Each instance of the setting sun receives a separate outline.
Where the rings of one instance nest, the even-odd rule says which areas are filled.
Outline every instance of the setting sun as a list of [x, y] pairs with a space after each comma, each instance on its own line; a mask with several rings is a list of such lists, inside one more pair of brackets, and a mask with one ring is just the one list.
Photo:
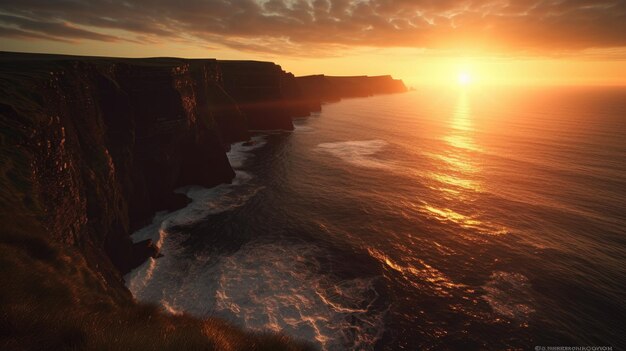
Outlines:
[[460, 72], [457, 79], [459, 85], [466, 86], [470, 84], [472, 80], [470, 74], [466, 72]]
[[1, 350], [61, 349], [94, 350], [145, 348], [162, 351], [184, 345], [185, 349], [326, 351], [428, 349], [542, 350], [583, 348], [605, 351], [626, 347], [623, 326], [626, 315], [626, 161], [626, 0], [0, 0], [0, 283]]

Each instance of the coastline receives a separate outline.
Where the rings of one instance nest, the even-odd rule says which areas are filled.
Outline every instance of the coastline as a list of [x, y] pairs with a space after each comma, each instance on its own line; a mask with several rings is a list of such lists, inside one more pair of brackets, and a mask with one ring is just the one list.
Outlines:
[[[178, 208], [189, 203], [173, 190], [194, 184], [208, 188], [233, 181], [235, 173], [225, 154], [233, 142], [249, 140], [251, 130], [293, 129], [292, 119], [319, 110], [326, 96], [312, 90], [306, 94], [298, 91], [298, 79], [273, 63], [246, 61], [189, 60], [174, 58], [124, 59], [2, 53], [3, 97], [0, 101], [2, 127], [3, 193], [2, 223], [8, 226], [1, 238], [6, 267], [2, 278], [13, 283], [3, 296], [3, 323], [11, 333], [3, 344], [9, 348], [45, 340], [47, 344], [84, 348], [130, 344], [141, 339], [130, 331], [140, 329], [145, 320], [154, 320], [158, 327], [150, 331], [143, 329], [143, 337], [158, 343], [158, 349], [176, 345], [176, 340], [157, 334], [171, 322], [190, 327], [173, 333], [182, 337], [191, 330], [199, 336], [189, 348], [212, 342], [219, 349], [217, 334], [240, 348], [252, 345], [274, 345], [275, 349], [307, 349], [306, 345], [291, 342], [284, 335], [262, 336], [246, 333], [217, 321], [201, 321], [188, 317], [162, 315], [155, 306], [136, 305], [123, 283], [122, 275], [151, 257], [158, 257], [158, 241], [132, 243], [128, 235], [159, 211]], [[112, 323], [115, 319], [130, 330], [113, 339]], [[380, 87], [381, 92], [400, 89], [400, 84], [388, 77], [389, 85]], [[348, 91], [339, 78], [320, 82], [336, 81], [338, 94]], [[28, 337], [42, 329], [47, 331], [29, 342]], [[370, 86], [354, 94], [377, 93]], [[358, 79], [364, 87], [372, 83], [367, 76]], [[89, 327], [84, 322], [99, 316]], [[36, 291], [44, 291], [50, 296], [40, 297]], [[64, 317], [62, 311], [70, 311], [71, 317]], [[354, 77], [347, 86], [355, 87]], [[40, 315], [52, 315], [46, 321]], [[100, 330], [99, 339], [92, 335]]]

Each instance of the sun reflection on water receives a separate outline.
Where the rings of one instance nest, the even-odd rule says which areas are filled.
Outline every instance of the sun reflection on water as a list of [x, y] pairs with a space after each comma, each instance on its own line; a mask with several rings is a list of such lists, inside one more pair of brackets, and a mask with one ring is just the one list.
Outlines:
[[479, 171], [479, 170], [474, 164], [467, 162], [463, 159], [458, 157], [458, 155], [449, 155], [433, 154], [429, 154], [430, 157], [440, 160], [444, 162], [449, 166], [455, 170], [461, 172], [471, 173], [475, 173]]
[[445, 137], [444, 140], [450, 145], [457, 148], [462, 149], [479, 152], [483, 150], [475, 145], [472, 138], [464, 135], [458, 134], [454, 134]]
[[473, 206], [466, 206], [482, 191], [481, 176], [481, 166], [478, 159], [483, 150], [476, 142], [473, 116], [467, 92], [462, 92], [459, 96], [453, 113], [450, 119], [448, 132], [440, 138], [445, 144], [435, 152], [425, 153], [429, 158], [436, 162], [436, 172], [431, 172], [428, 176], [434, 183], [430, 188], [439, 191], [442, 195], [437, 201], [423, 202], [420, 206], [419, 211], [430, 218], [443, 222], [454, 223], [462, 228], [490, 234], [501, 234], [507, 231], [492, 224], [480, 219], [480, 212], [466, 213], [468, 208], [473, 208]]
[[440, 219], [454, 222], [464, 227], [474, 227], [481, 224], [481, 222], [459, 213], [453, 210], [449, 209], [439, 209], [428, 205], [424, 205], [423, 208]]
[[[467, 93], [463, 92], [459, 96], [455, 110], [450, 121], [450, 129], [448, 134], [442, 137], [446, 147], [442, 147], [437, 153], [430, 153], [426, 155], [437, 161], [443, 161], [444, 168], [444, 172], [431, 173], [431, 178], [439, 183], [443, 184], [443, 188], [451, 190], [466, 190], [478, 192], [481, 190], [481, 183], [476, 179], [480, 171], [480, 167], [473, 159], [476, 153], [481, 151], [474, 139], [474, 128], [470, 105], [468, 100]], [[451, 187], [457, 189], [449, 189]]]
[[469, 103], [469, 99], [466, 92], [462, 92], [459, 96], [455, 110], [450, 123], [451, 133], [443, 138], [446, 143], [453, 147], [470, 151], [483, 151], [476, 143], [474, 139], [474, 133], [475, 131], [471, 108]]
[[410, 285], [423, 292], [438, 296], [451, 296], [455, 290], [467, 288], [464, 284], [455, 283], [452, 279], [442, 272], [421, 259], [417, 258], [413, 258], [411, 263], [406, 263], [402, 264], [393, 260], [383, 252], [371, 247], [367, 247], [368, 253], [389, 268], [399, 273]]
[[[441, 174], [433, 173], [429, 175], [433, 179], [445, 185], [449, 185], [458, 188], [462, 188], [468, 190], [479, 191], [480, 187], [478, 183], [470, 179], [461, 178], [453, 174]], [[456, 189], [446, 189], [443, 191], [449, 191], [454, 192]], [[456, 192], [458, 193], [458, 189]]]

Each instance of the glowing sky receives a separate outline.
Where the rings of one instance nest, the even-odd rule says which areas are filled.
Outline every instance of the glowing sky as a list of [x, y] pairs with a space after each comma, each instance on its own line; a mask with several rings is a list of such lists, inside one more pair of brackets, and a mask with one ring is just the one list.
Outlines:
[[255, 0], [196, 0], [178, 1], [156, 0], [139, 1], [133, 0], [0, 0], [0, 50], [136, 57], [154, 56], [213, 57], [224, 59], [253, 59], [274, 61], [297, 75], [320, 73], [341, 75], [362, 74], [391, 74], [412, 84], [456, 82], [459, 72], [470, 72], [473, 81], [485, 83], [596, 84], [626, 84], [626, 1], [616, 0]]

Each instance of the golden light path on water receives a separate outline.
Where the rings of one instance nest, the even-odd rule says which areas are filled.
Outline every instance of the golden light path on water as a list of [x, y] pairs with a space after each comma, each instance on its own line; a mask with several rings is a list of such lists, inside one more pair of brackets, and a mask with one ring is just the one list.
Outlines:
[[[450, 198], [451, 194], [454, 199], [462, 203], [470, 200], [483, 190], [480, 179], [481, 167], [477, 159], [484, 150], [477, 143], [474, 137], [475, 131], [471, 107], [467, 90], [462, 90], [459, 94], [454, 111], [449, 122], [449, 131], [441, 139], [445, 144], [438, 153], [427, 153], [428, 156], [444, 165], [443, 171], [433, 172], [428, 176], [438, 184], [430, 188], [442, 192], [442, 198]], [[449, 206], [438, 206], [424, 202], [421, 206], [421, 212], [442, 222], [452, 222], [465, 229], [477, 229], [481, 232], [492, 234], [502, 234], [507, 231], [501, 229], [497, 229], [492, 225], [472, 216], [460, 213]]]
[[[553, 321], [574, 320], [578, 302], [590, 301], [599, 307], [589, 315], [602, 316], [602, 308], [613, 295], [597, 299], [590, 295], [555, 305], [552, 299], [574, 287], [582, 291], [598, 282], [602, 290], [612, 286], [595, 279], [611, 279], [619, 274], [601, 275], [601, 269], [612, 269], [620, 250], [609, 253], [604, 263], [585, 272], [565, 266], [580, 263], [578, 253], [581, 248], [595, 257], [612, 248], [586, 236], [585, 227], [611, 231], [599, 222], [607, 218], [601, 211], [616, 209], [593, 202], [599, 199], [585, 189], [587, 180], [597, 180], [595, 191], [605, 191], [604, 181], [614, 175], [612, 168], [598, 174], [578, 174], [569, 167], [597, 167], [594, 157], [604, 155], [613, 163], [617, 153], [600, 154], [599, 148], [612, 146], [619, 152], [624, 143], [600, 143], [580, 148], [576, 144], [616, 135], [593, 129], [593, 136], [578, 133], [589, 116], [583, 114], [573, 121], [569, 102], [555, 115], [543, 105], [530, 112], [535, 100], [469, 87], [463, 91], [426, 91], [364, 99], [352, 99], [324, 106], [324, 113], [298, 122], [292, 135], [266, 137], [270, 150], [241, 144], [234, 146], [228, 157], [237, 174], [238, 184], [224, 185], [224, 192], [201, 188], [191, 192], [193, 204], [155, 231], [163, 244], [164, 256], [145, 265], [126, 280], [138, 300], [161, 304], [168, 312], [220, 317], [257, 331], [279, 331], [314, 343], [320, 350], [437, 349], [468, 344], [468, 349], [499, 349], [520, 349], [539, 326], [549, 331], [552, 324], [538, 324], [545, 316]], [[553, 254], [573, 257], [560, 264], [543, 258]], [[565, 280], [554, 286], [546, 281], [562, 274]], [[542, 284], [554, 289], [554, 295], [541, 295]], [[586, 219], [573, 210], [588, 211], [597, 217]], [[581, 272], [590, 278], [574, 286]], [[602, 240], [618, 238], [616, 230]], [[572, 324], [572, 332], [585, 328]], [[584, 153], [575, 161], [572, 153]], [[565, 201], [578, 194], [582, 199]]]
[[[485, 235], [503, 235], [507, 230], [485, 218], [484, 213], [489, 210], [477, 207], [476, 201], [486, 189], [483, 183], [481, 158], [485, 147], [479, 143], [475, 137], [477, 132], [474, 123], [469, 94], [462, 90], [455, 101], [455, 105], [443, 130], [436, 139], [440, 142], [437, 148], [419, 152], [433, 162], [432, 171], [426, 173], [424, 179], [421, 174], [417, 176], [426, 181], [428, 187], [435, 191], [435, 197], [423, 197], [418, 195], [418, 200], [405, 199], [402, 203], [410, 213], [412, 209], [429, 219], [440, 222], [449, 228], [456, 228], [458, 238], [478, 243], [486, 241]], [[435, 263], [420, 257], [419, 250], [411, 245], [397, 244], [394, 248], [404, 253], [399, 257], [393, 257], [383, 250], [371, 246], [367, 247], [368, 253], [381, 262], [383, 266], [399, 273], [407, 283], [422, 292], [427, 291], [431, 294], [441, 297], [461, 296], [476, 305], [478, 300], [473, 288], [457, 282], [437, 268]], [[446, 256], [456, 251], [451, 247], [441, 245], [434, 241]], [[475, 313], [457, 306], [455, 308], [468, 314]]]

